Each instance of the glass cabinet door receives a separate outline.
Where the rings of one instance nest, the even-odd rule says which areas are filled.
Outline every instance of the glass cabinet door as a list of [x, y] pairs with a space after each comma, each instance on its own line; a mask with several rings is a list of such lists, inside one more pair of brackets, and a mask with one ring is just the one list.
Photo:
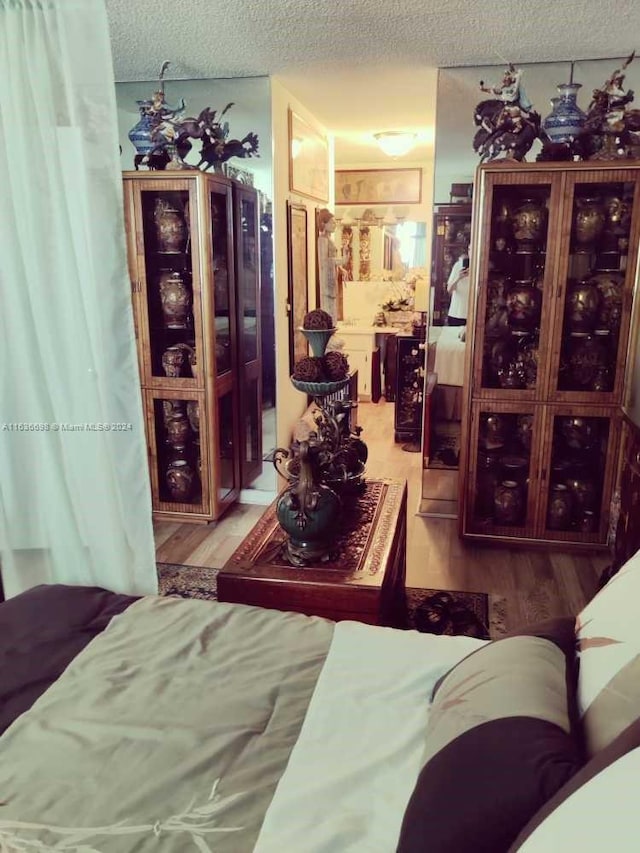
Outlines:
[[262, 471], [262, 410], [260, 321], [260, 278], [259, 215], [257, 193], [252, 189], [234, 185], [235, 247], [237, 277], [239, 378], [242, 391], [240, 402], [241, 464], [241, 485], [246, 488]]
[[217, 498], [218, 502], [224, 502], [235, 496], [239, 489], [239, 475], [237, 463], [238, 455], [237, 440], [235, 389], [233, 387], [217, 397], [217, 459], [218, 471]]
[[472, 412], [471, 454], [466, 526], [469, 532], [482, 534], [521, 537], [533, 532], [535, 521], [535, 496], [533, 463], [540, 434], [538, 409], [532, 406], [520, 408], [503, 404], [475, 403]]
[[470, 252], [476, 270], [478, 293], [475, 333], [477, 337], [474, 362], [474, 395], [483, 397], [533, 399], [540, 396], [546, 361], [547, 342], [550, 330], [549, 311], [554, 276], [552, 250], [553, 237], [557, 233], [559, 177], [537, 172], [525, 185], [519, 175], [487, 176], [487, 191], [485, 201], [486, 223], [479, 246], [472, 246]]
[[560, 339], [551, 373], [550, 399], [558, 400], [578, 400], [582, 402], [612, 402], [620, 397], [629, 324], [628, 305], [634, 282], [636, 247], [630, 244], [633, 223], [636, 218], [637, 179], [634, 174], [617, 169], [609, 172], [589, 172], [568, 176], [567, 205], [565, 211], [565, 238], [559, 271], [559, 312], [556, 318], [556, 329]]
[[183, 396], [178, 392], [168, 390], [164, 391], [146, 391], [145, 396], [150, 452], [151, 477], [153, 488], [153, 510], [163, 512], [180, 512], [197, 515], [209, 515], [208, 464], [208, 444], [207, 421], [204, 394], [197, 392]]
[[231, 371], [235, 361], [235, 319], [235, 281], [231, 221], [232, 214], [231, 201], [231, 189], [228, 184], [218, 183], [212, 180], [207, 183], [209, 192], [208, 205], [211, 236], [212, 270], [212, 307], [210, 311], [213, 317], [214, 329], [214, 364], [216, 376], [221, 376]]
[[145, 383], [151, 387], [195, 387], [200, 384], [197, 365], [202, 345], [200, 307], [198, 295], [200, 286], [197, 241], [193, 239], [192, 229], [195, 218], [195, 184], [184, 181], [165, 181], [156, 185], [152, 180], [139, 183], [136, 190], [138, 258], [143, 322], [144, 349], [143, 370]]
[[610, 450], [617, 445], [618, 431], [617, 419], [611, 415], [592, 415], [593, 409], [573, 410], [563, 408], [557, 411], [550, 410], [545, 428], [546, 437], [545, 462], [542, 474], [541, 526], [545, 540], [577, 541], [595, 544], [606, 541], [607, 516], [611, 491], [612, 465], [607, 463]]

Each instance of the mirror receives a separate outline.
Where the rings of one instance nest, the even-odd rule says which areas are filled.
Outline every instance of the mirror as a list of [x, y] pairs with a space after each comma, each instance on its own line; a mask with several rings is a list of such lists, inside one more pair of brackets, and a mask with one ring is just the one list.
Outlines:
[[[339, 207], [335, 218], [337, 226], [336, 239], [346, 260], [339, 274], [338, 319], [352, 325], [372, 325], [377, 314], [385, 310], [384, 305], [394, 300], [400, 308], [408, 308], [406, 320], [410, 322], [410, 311], [427, 311], [426, 261], [427, 245], [427, 226], [425, 222], [406, 221], [403, 217], [386, 218], [370, 208], [354, 216]], [[406, 298], [409, 304], [402, 304]]]
[[[467, 242], [466, 216], [470, 224], [470, 197], [461, 189], [472, 185], [479, 158], [473, 149], [474, 125], [473, 116], [476, 105], [487, 97], [480, 91], [480, 80], [494, 86], [503, 75], [504, 65], [441, 69], [438, 78], [435, 164], [434, 175], [434, 233], [430, 284], [429, 363], [432, 372], [438, 372], [438, 381], [424, 407], [431, 412], [425, 422], [423, 443], [426, 468], [423, 472], [422, 510], [427, 513], [456, 515], [457, 467], [448, 467], [437, 460], [452, 461], [449, 450], [458, 451], [453, 433], [457, 419], [462, 413], [463, 387], [444, 383], [440, 365], [452, 366], [453, 358], [435, 360], [436, 353], [445, 354], [447, 341], [451, 347], [465, 346], [455, 342], [456, 329], [445, 324], [448, 311], [448, 297], [445, 290], [451, 267]], [[571, 62], [522, 65], [524, 86], [529, 99], [543, 118], [551, 112], [550, 99], [557, 95], [557, 85], [568, 82], [572, 73], [574, 81], [582, 85], [577, 101], [582, 109], [586, 109], [594, 89], [607, 79], [616, 63], [610, 60], [576, 61], [572, 68]], [[640, 76], [640, 67], [632, 64], [627, 72], [627, 86], [632, 89]], [[534, 162], [542, 144], [537, 140], [525, 159]], [[460, 381], [460, 377], [445, 376], [448, 382]]]

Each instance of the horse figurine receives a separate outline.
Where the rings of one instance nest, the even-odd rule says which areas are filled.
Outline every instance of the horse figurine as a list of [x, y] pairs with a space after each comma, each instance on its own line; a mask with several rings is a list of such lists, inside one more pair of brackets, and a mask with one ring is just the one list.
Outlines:
[[495, 96], [479, 103], [474, 110], [474, 122], [478, 128], [473, 140], [473, 148], [479, 154], [482, 161], [495, 159], [501, 155], [522, 161], [540, 132], [541, 119], [526, 95], [522, 83], [522, 71], [509, 63], [498, 86], [486, 86], [484, 81], [480, 81], [480, 90]]
[[212, 167], [219, 169], [223, 163], [233, 157], [244, 158], [255, 156], [259, 156], [258, 151], [259, 143], [258, 136], [252, 132], [248, 133], [243, 139], [228, 139], [229, 131], [229, 126], [228, 122], [221, 123], [221, 119], [235, 103], [229, 102], [220, 114], [208, 107], [202, 110], [197, 117], [189, 117], [181, 120], [176, 126], [176, 146], [178, 150], [191, 138], [201, 140], [200, 161], [195, 168], [201, 168], [205, 171]]
[[248, 158], [258, 155], [259, 140], [257, 134], [250, 132], [241, 140], [236, 139], [226, 140], [213, 140], [207, 143], [203, 142], [200, 154], [201, 158], [198, 164], [199, 169], [206, 163], [203, 170], [206, 171], [213, 166], [214, 170], [218, 170], [222, 164], [233, 157], [242, 158]]

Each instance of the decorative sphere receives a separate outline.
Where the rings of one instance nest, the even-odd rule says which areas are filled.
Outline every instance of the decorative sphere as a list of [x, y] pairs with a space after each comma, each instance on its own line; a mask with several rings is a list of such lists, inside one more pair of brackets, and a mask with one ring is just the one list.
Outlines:
[[303, 328], [312, 330], [317, 329], [330, 329], [334, 328], [333, 317], [325, 311], [321, 309], [315, 309], [306, 314], [303, 320]]
[[293, 374], [294, 378], [306, 382], [316, 382], [324, 380], [324, 359], [310, 356], [299, 360], [295, 365]]
[[340, 380], [346, 377], [348, 373], [349, 366], [347, 358], [341, 352], [335, 351], [331, 351], [324, 356], [324, 363], [325, 373], [328, 379], [332, 381]]

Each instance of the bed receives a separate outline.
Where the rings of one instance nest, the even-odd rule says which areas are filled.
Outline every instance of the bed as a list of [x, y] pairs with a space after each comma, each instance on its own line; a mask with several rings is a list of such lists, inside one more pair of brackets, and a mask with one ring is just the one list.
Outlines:
[[[537, 852], [536, 840], [593, 781], [602, 787], [603, 778], [584, 775], [602, 755], [628, 756], [640, 743], [627, 699], [623, 716], [612, 709], [639, 657], [640, 636], [630, 604], [640, 594], [640, 554], [635, 557], [579, 616], [578, 639], [583, 644], [580, 683], [575, 679], [575, 626], [573, 618], [493, 642], [464, 637], [444, 637], [216, 602], [152, 596], [136, 599], [93, 588], [40, 586], [0, 605], [0, 851], [63, 850], [71, 853], [178, 852], [385, 851], [445, 853], [511, 848]], [[580, 723], [572, 712], [574, 695], [582, 702]], [[559, 801], [542, 821], [539, 815], [554, 799]], [[586, 739], [589, 756], [585, 764], [581, 745]], [[565, 803], [557, 798], [573, 784]]]
[[[461, 339], [467, 327], [433, 327], [430, 331], [431, 340], [428, 345], [426, 391], [426, 407], [423, 422], [423, 438], [422, 445], [424, 449], [423, 467], [430, 468], [457, 470], [459, 465], [462, 414], [464, 406], [463, 391], [465, 363], [465, 341]], [[456, 502], [452, 495], [457, 494], [457, 483], [452, 485], [451, 511], [456, 514]]]
[[428, 372], [435, 372], [438, 376], [438, 384], [462, 388], [464, 380], [465, 341], [461, 339], [461, 333], [466, 331], [466, 327], [454, 327], [444, 326], [440, 328], [440, 333], [435, 341], [430, 341], [429, 346]]

